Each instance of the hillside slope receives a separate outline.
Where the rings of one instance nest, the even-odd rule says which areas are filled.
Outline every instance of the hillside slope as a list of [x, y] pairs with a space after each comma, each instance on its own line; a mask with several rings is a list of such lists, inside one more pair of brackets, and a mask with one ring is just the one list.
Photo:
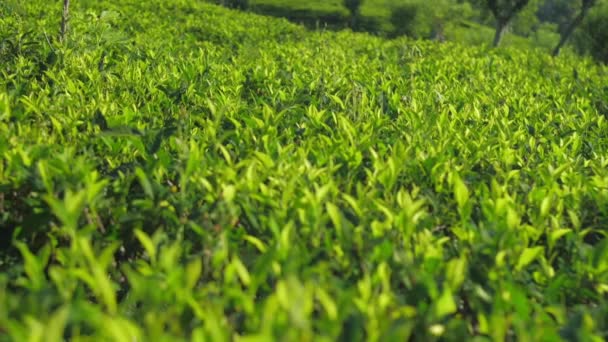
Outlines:
[[122, 341], [229, 340], [242, 336], [264, 341], [455, 340], [602, 340], [608, 331], [608, 238], [608, 93], [605, 70], [587, 61], [509, 49], [491, 50], [402, 39], [389, 41], [349, 32], [309, 32], [284, 20], [270, 19], [185, 0], [114, 0], [73, 2], [69, 35], [63, 44], [56, 40], [61, 8], [38, 0], [0, 4], [0, 254], [0, 340], [118, 340]]

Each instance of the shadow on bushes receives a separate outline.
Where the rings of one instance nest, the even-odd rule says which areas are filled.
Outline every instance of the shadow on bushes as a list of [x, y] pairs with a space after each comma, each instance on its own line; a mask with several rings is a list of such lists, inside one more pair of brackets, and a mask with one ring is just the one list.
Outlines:
[[250, 11], [259, 14], [285, 18], [290, 21], [304, 26], [310, 29], [318, 29], [320, 28], [332, 30], [340, 30], [350, 28], [354, 31], [361, 32], [365, 32], [376, 35], [390, 35], [390, 31], [383, 27], [381, 18], [361, 15], [354, 21], [355, 26], [351, 28], [351, 17], [346, 13], [337, 11], [333, 12], [326, 12], [304, 9], [293, 9], [265, 4], [261, 4], [250, 7]]
[[415, 23], [418, 12], [418, 7], [413, 4], [407, 4], [403, 5], [397, 6], [391, 11], [390, 21], [393, 26], [393, 30], [390, 34], [390, 37], [396, 37], [400, 36], [405, 35], [413, 37], [416, 36], [416, 27]]
[[376, 17], [365, 16], [361, 16], [357, 21], [357, 26], [353, 29], [356, 31], [367, 32], [372, 34], [381, 35], [387, 35], [387, 30], [383, 29], [381, 19]]
[[347, 14], [339, 12], [322, 12], [304, 9], [294, 9], [265, 4], [259, 4], [248, 8], [255, 13], [265, 15], [285, 18], [295, 23], [301, 24], [310, 29], [316, 29], [320, 27], [336, 30], [347, 28], [349, 23], [349, 17]]
[[[297, 9], [269, 4], [260, 4], [250, 5], [248, 0], [219, 0], [215, 3], [231, 8], [250, 11], [257, 14], [276, 17], [283, 18], [312, 30], [318, 29], [339, 30], [350, 28], [354, 31], [361, 32], [366, 32], [371, 34], [393, 38], [405, 35], [413, 37], [417, 36], [416, 20], [418, 15], [418, 7], [414, 4], [408, 4], [394, 7], [389, 18], [360, 15], [353, 21], [347, 11], [320, 11], [312, 9]], [[355, 27], [351, 27], [353, 22]]]
[[230, 8], [242, 10], [248, 10], [249, 8], [249, 0], [219, 0], [217, 3], [223, 6]]
[[[263, 4], [249, 5], [248, 0], [223, 0], [216, 3], [231, 8], [250, 11], [257, 14], [283, 18], [295, 23], [300, 24], [310, 29], [318, 29], [320, 28], [332, 30], [342, 30], [350, 27], [351, 19], [347, 12], [336, 11], [330, 12], [305, 9], [296, 9], [268, 4]], [[374, 34], [387, 34], [382, 28], [382, 23], [380, 18], [363, 16], [356, 19], [356, 25], [352, 30], [366, 32]]]

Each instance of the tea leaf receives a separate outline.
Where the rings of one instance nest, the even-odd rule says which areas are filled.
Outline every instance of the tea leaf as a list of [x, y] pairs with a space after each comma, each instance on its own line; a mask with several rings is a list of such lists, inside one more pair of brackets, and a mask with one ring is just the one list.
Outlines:
[[448, 287], [442, 293], [435, 303], [435, 310], [434, 312], [436, 317], [440, 318], [453, 313], [457, 310], [457, 308], [453, 298], [453, 296]]
[[541, 255], [544, 251], [544, 247], [538, 246], [537, 247], [525, 248], [521, 254], [520, 255], [517, 262], [516, 269], [518, 271], [520, 271], [532, 262]]
[[149, 236], [144, 232], [138, 229], [137, 228], [134, 232], [136, 238], [137, 238], [144, 248], [146, 252], [152, 261], [153, 262], [153, 264], [156, 259], [156, 249], [155, 245]]
[[467, 203], [469, 199], [469, 192], [466, 186], [462, 180], [459, 176], [455, 176], [454, 181], [454, 192], [455, 196], [459, 209], [463, 209]]

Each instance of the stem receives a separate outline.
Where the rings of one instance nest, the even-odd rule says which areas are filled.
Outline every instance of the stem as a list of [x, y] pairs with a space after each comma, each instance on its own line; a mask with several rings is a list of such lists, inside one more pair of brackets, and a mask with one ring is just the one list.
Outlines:
[[64, 41], [67, 33], [68, 27], [69, 12], [69, 8], [70, 0], [64, 0], [63, 5], [63, 9], [61, 26], [60, 35], [60, 41]]
[[551, 56], [555, 57], [559, 55], [560, 51], [565, 44], [576, 28], [583, 20], [587, 14], [587, 13], [592, 6], [594, 2], [586, 2], [580, 12], [574, 20], [570, 24], [567, 28], [565, 32], [561, 35], [560, 40], [558, 44], [554, 49]]
[[508, 24], [508, 23], [502, 20], [498, 20], [495, 34], [493, 42], [493, 47], [497, 47], [500, 43], [502, 40], [507, 28]]

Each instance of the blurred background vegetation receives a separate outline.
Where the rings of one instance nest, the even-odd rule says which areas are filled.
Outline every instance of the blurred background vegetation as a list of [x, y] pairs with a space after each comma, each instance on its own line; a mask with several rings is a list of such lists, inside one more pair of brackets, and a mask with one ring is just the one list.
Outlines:
[[[487, 44], [515, 46], [523, 48], [542, 49], [557, 55], [556, 47], [582, 55], [591, 56], [598, 61], [608, 64], [608, 0], [207, 0], [225, 6], [272, 16], [283, 17], [313, 29], [326, 29], [337, 30], [346, 28], [391, 38], [404, 35], [417, 39], [428, 39], [454, 41], [472, 45]], [[504, 31], [497, 43], [496, 38], [501, 19], [510, 16], [504, 25]], [[563, 49], [560, 43], [560, 38], [565, 38]]]

